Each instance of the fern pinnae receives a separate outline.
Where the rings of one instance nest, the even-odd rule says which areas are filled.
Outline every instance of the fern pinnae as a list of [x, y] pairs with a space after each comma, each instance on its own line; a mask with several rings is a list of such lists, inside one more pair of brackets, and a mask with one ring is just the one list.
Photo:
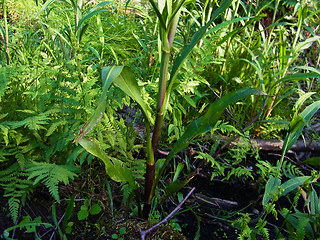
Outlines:
[[69, 183], [69, 179], [73, 180], [77, 175], [75, 172], [76, 172], [76, 168], [65, 165], [58, 165], [49, 163], [45, 163], [41, 162], [43, 163], [32, 163], [32, 166], [27, 169], [27, 173], [28, 171], [30, 173], [28, 178], [29, 180], [33, 178], [35, 178], [33, 185], [34, 184], [35, 185], [41, 182], [45, 184], [53, 198], [58, 202], [60, 202], [60, 200], [58, 188], [58, 183], [62, 181], [65, 185]]
[[20, 205], [20, 200], [19, 198], [11, 197], [8, 201], [9, 206], [9, 210], [11, 214], [12, 219], [15, 224], [16, 220], [17, 222], [18, 216]]

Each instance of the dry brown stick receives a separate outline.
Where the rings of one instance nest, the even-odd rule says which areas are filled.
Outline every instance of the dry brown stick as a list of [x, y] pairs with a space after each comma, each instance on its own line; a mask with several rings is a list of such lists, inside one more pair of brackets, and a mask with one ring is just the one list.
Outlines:
[[143, 232], [140, 228], [139, 231], [141, 236], [141, 240], [145, 240], [146, 235], [154, 230], [164, 223], [165, 223], [181, 208], [184, 203], [189, 197], [195, 189], [195, 187], [193, 187], [187, 195], [175, 209], [161, 221], [155, 225], [148, 229], [144, 231]]
[[[283, 143], [283, 142], [279, 140], [275, 140], [255, 139], [251, 139], [250, 142], [252, 143], [247, 143], [244, 141], [242, 141], [238, 138], [229, 143], [229, 147], [239, 145], [237, 144], [243, 145], [248, 144], [252, 144], [264, 151], [282, 151]], [[301, 140], [298, 140], [291, 148], [290, 150], [298, 152], [311, 151], [320, 151], [320, 142], [309, 142]], [[221, 142], [227, 142], [229, 138], [225, 136], [217, 136], [217, 138], [221, 137]]]

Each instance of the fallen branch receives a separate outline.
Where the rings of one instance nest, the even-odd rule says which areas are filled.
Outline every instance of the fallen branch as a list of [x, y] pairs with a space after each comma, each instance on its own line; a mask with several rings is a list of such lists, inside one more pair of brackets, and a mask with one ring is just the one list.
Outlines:
[[[246, 142], [238, 138], [233, 141], [229, 143], [227, 147], [230, 147], [240, 145], [246, 145], [244, 146], [251, 144], [259, 148], [264, 151], [282, 151], [283, 143], [282, 141], [278, 140], [273, 140], [255, 139], [251, 139], [249, 143], [249, 141]], [[320, 142], [311, 142], [300, 140], [298, 140], [291, 148], [290, 150], [297, 152], [304, 152], [311, 151], [309, 152], [316, 151], [320, 151]], [[214, 137], [218, 139], [221, 137], [221, 142], [224, 143], [228, 142], [230, 138], [229, 138], [225, 136], [216, 136]]]
[[154, 230], [164, 223], [168, 222], [173, 215], [181, 208], [184, 203], [189, 197], [195, 189], [195, 187], [193, 187], [187, 195], [175, 209], [161, 221], [155, 225], [148, 229], [144, 231], [142, 231], [139, 227], [139, 231], [141, 236], [141, 240], [145, 240], [146, 235]]

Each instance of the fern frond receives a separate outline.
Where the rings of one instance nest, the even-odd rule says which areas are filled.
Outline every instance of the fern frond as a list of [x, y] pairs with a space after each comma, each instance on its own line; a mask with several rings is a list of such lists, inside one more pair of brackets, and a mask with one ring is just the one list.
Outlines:
[[295, 166], [295, 165], [290, 162], [286, 160], [284, 160], [282, 165], [282, 169], [283, 173], [286, 177], [291, 178], [298, 175], [303, 175], [299, 168]]
[[28, 178], [29, 180], [35, 178], [34, 182], [32, 183], [35, 185], [40, 182], [45, 184], [47, 188], [48, 188], [50, 193], [56, 201], [60, 203], [60, 199], [58, 189], [58, 183], [62, 181], [65, 185], [69, 183], [69, 179], [73, 180], [77, 175], [75, 172], [78, 170], [74, 167], [73, 167], [66, 165], [59, 165], [48, 163], [32, 163], [32, 166], [25, 171], [29, 172], [29, 176]]
[[53, 123], [48, 129], [46, 135], [47, 137], [51, 135], [52, 135], [53, 132], [57, 130], [59, 126], [64, 125], [66, 124], [66, 120], [62, 119], [62, 121], [60, 118], [59, 120]]
[[308, 223], [309, 223], [309, 219], [307, 218], [300, 218], [296, 229], [296, 235], [295, 240], [304, 240], [305, 238], [306, 233], [305, 228], [306, 228]]
[[4, 171], [0, 171], [0, 186], [5, 190], [4, 197], [9, 197], [8, 201], [10, 214], [15, 223], [18, 216], [19, 207], [21, 203], [26, 196], [28, 192], [32, 191], [31, 185], [32, 187], [32, 182], [26, 179], [28, 174], [21, 170], [18, 162], [17, 162], [2, 170]]
[[247, 168], [243, 166], [239, 166], [241, 167], [235, 167], [231, 168], [231, 172], [230, 170], [227, 175], [223, 180], [228, 180], [233, 176], [234, 176], [238, 178], [244, 178], [246, 179], [250, 177], [250, 178], [254, 179], [252, 175], [252, 169]]
[[267, 161], [265, 160], [258, 160], [258, 163], [256, 163], [256, 167], [257, 167], [260, 169], [257, 171], [256, 172], [261, 175], [262, 178], [266, 180], [270, 175], [274, 175], [273, 176], [277, 173], [278, 169], [276, 166], [274, 166]]
[[18, 217], [19, 210], [20, 204], [20, 200], [19, 198], [11, 197], [8, 202], [9, 206], [9, 210], [12, 218], [14, 223], [15, 221], [16, 223], [16, 221]]

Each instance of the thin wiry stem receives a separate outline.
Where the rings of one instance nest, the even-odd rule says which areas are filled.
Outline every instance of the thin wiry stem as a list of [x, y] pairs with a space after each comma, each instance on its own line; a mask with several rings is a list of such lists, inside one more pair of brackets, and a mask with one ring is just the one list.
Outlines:
[[151, 232], [157, 228], [161, 225], [169, 221], [173, 216], [176, 212], [178, 212], [187, 199], [188, 199], [195, 189], [195, 187], [193, 187], [183, 200], [179, 204], [174, 210], [161, 221], [155, 225], [148, 229], [144, 231], [143, 232], [140, 228], [139, 231], [141, 236], [141, 240], [145, 240], [146, 235]]

